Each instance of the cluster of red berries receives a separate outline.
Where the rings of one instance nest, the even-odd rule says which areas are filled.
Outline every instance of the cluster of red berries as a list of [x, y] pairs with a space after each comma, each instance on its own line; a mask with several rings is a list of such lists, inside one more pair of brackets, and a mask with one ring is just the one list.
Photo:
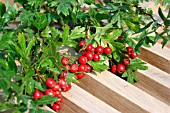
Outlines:
[[130, 58], [134, 59], [138, 57], [138, 54], [134, 52], [134, 50], [131, 46], [127, 46], [129, 47], [126, 47], [126, 53], [124, 55], [127, 57], [122, 59], [122, 63], [116, 65], [116, 64], [111, 67], [111, 72], [115, 74], [117, 73], [120, 74], [124, 73], [126, 69], [126, 65], [127, 67], [130, 63], [130, 59], [128, 58]]
[[46, 80], [46, 84], [48, 88], [49, 89], [46, 89], [44, 93], [42, 92], [37, 89], [35, 91], [33, 95], [33, 98], [36, 100], [41, 98], [42, 96], [47, 95], [51, 95], [53, 97], [57, 97], [58, 99], [56, 102], [51, 105], [51, 106], [54, 111], [58, 111], [62, 109], [61, 108], [60, 104], [63, 100], [61, 92], [63, 91], [64, 92], [69, 91], [71, 88], [71, 84], [67, 84], [66, 80], [67, 79], [63, 78], [63, 75], [67, 74], [66, 73], [64, 70], [63, 73], [62, 73], [60, 78], [58, 82], [56, 82], [53, 78], [49, 78]]

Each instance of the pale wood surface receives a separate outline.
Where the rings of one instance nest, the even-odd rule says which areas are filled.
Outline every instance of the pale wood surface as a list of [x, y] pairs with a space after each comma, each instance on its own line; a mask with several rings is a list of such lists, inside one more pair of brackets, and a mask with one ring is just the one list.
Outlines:
[[69, 100], [73, 102], [85, 110], [89, 113], [119, 113], [119, 111], [118, 111], [112, 107], [108, 105], [104, 102], [92, 95], [81, 88], [74, 84], [72, 84], [72, 88], [73, 86], [72, 90], [68, 91], [70, 92], [63, 93], [63, 96], [67, 98]]

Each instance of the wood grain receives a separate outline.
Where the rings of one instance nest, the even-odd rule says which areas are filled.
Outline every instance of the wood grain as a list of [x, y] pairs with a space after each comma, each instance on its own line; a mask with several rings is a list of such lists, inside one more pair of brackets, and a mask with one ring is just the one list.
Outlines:
[[81, 88], [74, 84], [72, 84], [72, 90], [68, 91], [70, 92], [63, 93], [63, 96], [66, 97], [66, 98], [74, 103], [89, 113], [119, 113], [119, 111], [118, 111], [104, 102], [100, 100], [94, 96], [87, 92]]
[[[148, 112], [137, 105], [133, 103], [127, 99], [120, 95], [116, 92], [104, 85], [103, 85], [104, 83], [98, 81], [92, 78], [91, 76], [87, 75], [82, 79], [81, 79], [79, 83], [76, 84], [85, 90], [92, 94], [96, 97], [100, 99], [121, 112], [125, 113], [129, 113], [130, 110], [131, 112], [132, 113], [144, 113]], [[99, 75], [93, 75], [96, 77], [101, 76]], [[115, 76], [114, 74], [113, 76]]]
[[166, 47], [163, 48], [163, 50], [160, 44], [157, 44], [151, 48], [147, 48], [143, 47], [141, 49], [141, 55], [138, 57], [149, 63], [152, 65], [156, 66], [158, 68], [168, 73], [170, 73], [170, 49]]
[[107, 71], [105, 71], [101, 73], [97, 73], [97, 77], [93, 74], [87, 74], [90, 76], [94, 79], [111, 89], [132, 102], [137, 105], [149, 112], [156, 113], [165, 113], [170, 112], [170, 106], [169, 106], [161, 101], [152, 96], [131, 84], [114, 75]]

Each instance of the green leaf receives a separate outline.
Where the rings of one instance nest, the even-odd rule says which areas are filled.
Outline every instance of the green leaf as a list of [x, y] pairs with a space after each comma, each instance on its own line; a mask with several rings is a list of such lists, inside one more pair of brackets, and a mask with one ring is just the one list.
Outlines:
[[14, 104], [6, 103], [1, 103], [0, 106], [0, 111], [3, 112], [10, 109], [14, 108], [16, 106]]
[[61, 12], [66, 16], [70, 15], [69, 14], [69, 10], [71, 10], [71, 8], [70, 4], [66, 2], [67, 3], [60, 3], [57, 8], [57, 10], [58, 16]]
[[18, 71], [18, 69], [15, 62], [15, 59], [13, 59], [14, 57], [14, 55], [10, 54], [8, 54], [8, 65], [11, 71], [12, 70], [16, 72]]
[[127, 68], [130, 68], [132, 70], [139, 70], [137, 69], [142, 70], [147, 70], [148, 68], [148, 67], [144, 65], [146, 63], [142, 62], [143, 61], [137, 58], [135, 59], [130, 59], [130, 65], [127, 66]]
[[109, 68], [109, 66], [105, 65], [104, 66], [104, 61], [100, 61], [102, 60], [96, 62], [90, 61], [86, 62], [91, 66], [93, 67], [94, 71], [99, 72], [106, 70], [110, 69]]
[[25, 37], [23, 33], [21, 33], [23, 34], [19, 33], [18, 38], [18, 42], [22, 50], [25, 51], [26, 49], [26, 41]]
[[30, 112], [31, 113], [53, 113], [53, 112], [39, 108], [33, 108], [35, 109], [31, 109]]
[[30, 56], [31, 51], [36, 42], [36, 39], [35, 38], [31, 38], [33, 39], [29, 42], [27, 47], [25, 51], [27, 57]]
[[159, 15], [164, 22], [166, 20], [165, 16], [164, 16], [162, 11], [160, 7], [159, 7], [158, 11]]
[[71, 32], [71, 34], [69, 36], [69, 40], [72, 39], [79, 39], [77, 38], [85, 37], [85, 28], [84, 27], [76, 26]]
[[132, 22], [129, 20], [125, 20], [126, 23], [128, 27], [132, 30], [136, 32], [138, 32], [140, 28], [139, 24], [136, 24]]
[[31, 95], [31, 93], [32, 95], [35, 87], [35, 80], [31, 78], [27, 80], [26, 84], [26, 88], [25, 89], [27, 93]]
[[59, 70], [56, 68], [50, 68], [48, 69], [56, 74], [60, 74], [60, 70]]
[[118, 38], [120, 35], [121, 37], [122, 31], [123, 30], [117, 29], [115, 30], [114, 30], [107, 35], [106, 38], [109, 39], [108, 42], [112, 42]]
[[14, 32], [12, 32], [8, 31], [10, 32], [5, 32], [0, 38], [0, 48], [4, 48], [7, 44], [9, 40], [12, 40]]
[[66, 80], [68, 84], [71, 84], [73, 82], [77, 82], [77, 80], [75, 78], [75, 74], [73, 73], [68, 73], [68, 76]]
[[153, 22], [148, 23], [146, 26], [145, 25], [142, 29], [141, 27], [138, 32], [135, 32], [137, 33], [135, 34], [140, 33], [144, 31], [148, 28], [150, 27]]
[[69, 34], [69, 26], [64, 26], [66, 27], [62, 27], [63, 31], [64, 31], [62, 35], [62, 39], [63, 43], [67, 43], [69, 36], [68, 38]]
[[44, 37], [51, 37], [50, 33], [52, 32], [48, 29], [50, 28], [46, 28], [41, 32], [41, 36]]
[[58, 98], [57, 97], [53, 97], [50, 95], [46, 95], [40, 98], [40, 99], [35, 101], [35, 104], [38, 105], [46, 105], [54, 103], [57, 99], [58, 101]]
[[47, 19], [46, 14], [40, 13], [39, 13], [35, 15], [36, 20], [32, 21], [32, 25], [38, 29], [38, 30], [42, 30], [49, 24]]
[[0, 18], [3, 16], [6, 11], [6, 8], [4, 3], [0, 2]]
[[122, 75], [121, 77], [126, 78], [127, 78], [127, 81], [132, 84], [133, 84], [138, 81], [139, 81], [138, 77], [136, 75], [132, 70], [128, 68]]

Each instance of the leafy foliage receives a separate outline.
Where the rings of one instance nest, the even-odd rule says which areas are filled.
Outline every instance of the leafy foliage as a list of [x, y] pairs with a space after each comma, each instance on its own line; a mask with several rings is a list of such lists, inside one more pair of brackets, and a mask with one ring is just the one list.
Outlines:
[[[125, 56], [123, 55], [126, 51], [125, 45], [133, 46], [136, 52], [140, 53], [140, 47], [143, 45], [147, 46], [155, 44], [159, 39], [163, 39], [162, 48], [170, 40], [169, 35], [170, 11], [167, 16], [164, 15], [161, 8], [159, 8], [159, 14], [164, 24], [157, 23], [159, 22], [153, 18], [152, 12], [148, 9], [140, 9], [139, 3], [144, 1], [142, 0], [104, 0], [105, 4], [95, 4], [95, 0], [20, 0], [15, 0], [15, 2], [19, 2], [24, 8], [18, 8], [16, 4], [13, 5], [7, 2], [6, 6], [0, 1], [0, 88], [3, 89], [4, 94], [3, 95], [5, 102], [0, 104], [0, 112], [13, 108], [14, 108], [14, 113], [21, 113], [30, 110], [31, 113], [49, 113], [49, 111], [44, 111], [36, 106], [47, 104], [51, 104], [57, 100], [57, 98], [52, 98], [49, 96], [45, 96], [38, 100], [34, 100], [32, 96], [35, 89], [39, 89], [40, 91], [44, 91], [48, 88], [44, 85], [47, 78], [53, 78], [57, 81], [61, 73], [66, 68], [60, 68], [63, 67], [61, 60], [63, 54], [59, 51], [62, 46], [68, 46], [78, 50], [78, 42], [81, 40], [85, 40], [87, 44], [92, 43], [95, 48], [98, 45], [102, 45], [103, 47], [110, 46], [113, 51], [111, 55], [101, 55], [101, 60], [97, 62], [88, 61], [88, 64], [92, 66], [94, 71], [100, 72], [110, 68], [109, 59], [120, 64]], [[139, 69], [146, 70], [147, 68], [140, 59], [131, 59], [131, 64], [127, 66], [127, 70], [122, 74], [122, 77], [127, 77], [128, 82], [133, 83], [138, 80], [134, 72]], [[69, 73], [67, 79], [67, 83], [76, 82], [75, 74]], [[156, 32], [159, 27], [163, 27], [164, 31], [160, 33]], [[163, 6], [169, 5], [168, 0], [163, 0]], [[70, 58], [72, 62], [76, 62], [76, 57]], [[124, 36], [124, 40], [119, 40], [118, 36]], [[151, 32], [155, 34], [155, 36], [150, 36]], [[157, 5], [161, 0], [156, 0]], [[65, 54], [70, 57], [69, 53]], [[11, 23], [15, 23], [14, 27]]]

